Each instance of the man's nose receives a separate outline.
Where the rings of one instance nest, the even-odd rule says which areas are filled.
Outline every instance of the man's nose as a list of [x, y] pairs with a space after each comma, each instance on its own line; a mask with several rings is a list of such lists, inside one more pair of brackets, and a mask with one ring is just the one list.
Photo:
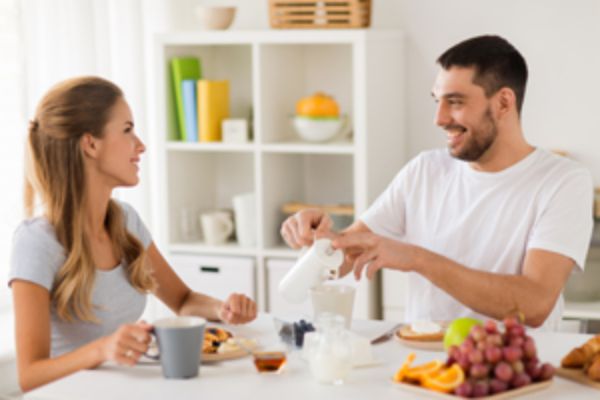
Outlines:
[[436, 113], [435, 114], [434, 119], [434, 123], [438, 126], [442, 126], [450, 125], [452, 119], [449, 112], [448, 107], [444, 104], [445, 103], [440, 101], [437, 105]]

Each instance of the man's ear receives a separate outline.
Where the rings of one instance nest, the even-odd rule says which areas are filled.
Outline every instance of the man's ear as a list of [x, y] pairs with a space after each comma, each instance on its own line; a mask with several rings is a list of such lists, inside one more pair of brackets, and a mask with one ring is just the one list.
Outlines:
[[84, 133], [80, 139], [80, 146], [85, 156], [92, 158], [96, 158], [99, 150], [99, 143], [97, 139], [93, 135], [89, 133]]
[[516, 98], [515, 94], [513, 90], [507, 87], [503, 87], [496, 93], [497, 103], [497, 116], [499, 119], [504, 117], [506, 115], [512, 110], [516, 110]]

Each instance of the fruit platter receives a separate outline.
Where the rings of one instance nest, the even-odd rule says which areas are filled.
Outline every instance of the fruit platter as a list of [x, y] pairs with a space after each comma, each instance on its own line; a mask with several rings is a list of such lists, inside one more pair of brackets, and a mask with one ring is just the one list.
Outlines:
[[506, 317], [501, 325], [492, 320], [472, 325], [464, 339], [443, 340], [448, 344], [446, 360], [435, 360], [422, 364], [415, 365], [416, 354], [411, 353], [393, 376], [394, 383], [402, 389], [417, 393], [425, 393], [430, 396], [442, 398], [472, 398], [503, 399], [515, 397], [546, 388], [551, 385], [555, 370], [551, 364], [539, 362], [535, 340], [527, 334], [525, 327], [517, 317]]

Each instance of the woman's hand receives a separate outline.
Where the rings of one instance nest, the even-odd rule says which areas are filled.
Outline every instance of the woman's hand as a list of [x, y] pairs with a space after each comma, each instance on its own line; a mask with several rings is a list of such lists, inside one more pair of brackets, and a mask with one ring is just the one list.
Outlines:
[[257, 310], [256, 303], [248, 297], [242, 294], [234, 293], [229, 296], [226, 301], [222, 302], [219, 307], [217, 314], [220, 320], [226, 323], [233, 324], [241, 324], [249, 322], [255, 319], [257, 314]]
[[114, 361], [119, 364], [132, 366], [136, 364], [141, 355], [146, 352], [151, 341], [151, 337], [150, 332], [153, 326], [142, 321], [134, 324], [126, 324], [121, 326], [112, 334], [103, 338], [101, 345], [101, 356], [104, 361]]
[[343, 249], [346, 255], [345, 265], [352, 263], [352, 267], [356, 280], [360, 279], [364, 268], [367, 267], [367, 275], [368, 279], [372, 279], [375, 273], [380, 269], [384, 267], [395, 269], [407, 272], [413, 270], [415, 263], [418, 247], [383, 237], [370, 232], [361, 232], [359, 233], [349, 233], [343, 234], [334, 239], [332, 246], [337, 249]]
[[305, 209], [294, 214], [286, 219], [282, 225], [280, 232], [287, 245], [294, 249], [298, 249], [304, 246], [311, 246], [315, 237], [326, 236], [331, 230], [333, 224], [331, 218], [325, 213], [318, 209]]

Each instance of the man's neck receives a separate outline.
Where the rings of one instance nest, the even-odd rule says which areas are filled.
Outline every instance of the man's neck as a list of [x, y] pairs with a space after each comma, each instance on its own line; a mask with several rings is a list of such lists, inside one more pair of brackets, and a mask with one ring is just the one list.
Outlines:
[[498, 172], [510, 167], [522, 160], [534, 151], [535, 147], [531, 145], [525, 140], [520, 128], [509, 133], [499, 133], [495, 141], [485, 153], [477, 160], [469, 163], [473, 169], [484, 172]]

